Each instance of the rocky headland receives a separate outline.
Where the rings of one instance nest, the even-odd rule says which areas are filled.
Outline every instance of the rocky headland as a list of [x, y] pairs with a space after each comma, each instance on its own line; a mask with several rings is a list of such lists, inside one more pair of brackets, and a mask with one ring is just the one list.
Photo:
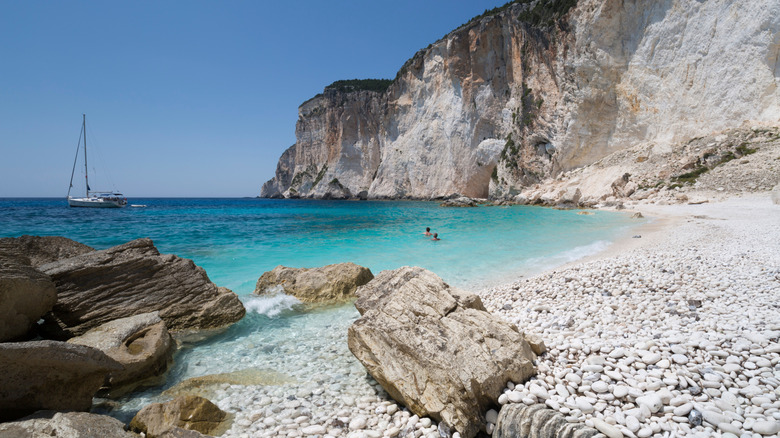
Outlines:
[[[457, 193], [474, 198], [486, 198], [555, 205], [561, 200], [590, 205], [631, 195], [623, 190], [611, 191], [611, 185], [628, 173], [622, 186], [652, 188], [660, 181], [715, 165], [718, 158], [706, 154], [710, 148], [722, 149], [724, 139], [695, 140], [735, 129], [776, 128], [780, 123], [780, 90], [778, 86], [780, 6], [775, 0], [724, 0], [701, 2], [655, 0], [643, 2], [519, 0], [476, 17], [414, 55], [400, 69], [394, 80], [338, 81], [299, 107], [295, 144], [281, 155], [275, 176], [263, 185], [261, 197], [312, 198], [390, 198], [437, 199]], [[738, 141], [731, 152], [738, 163], [745, 154]], [[745, 141], [757, 143], [771, 141], [771, 136], [755, 136]]]

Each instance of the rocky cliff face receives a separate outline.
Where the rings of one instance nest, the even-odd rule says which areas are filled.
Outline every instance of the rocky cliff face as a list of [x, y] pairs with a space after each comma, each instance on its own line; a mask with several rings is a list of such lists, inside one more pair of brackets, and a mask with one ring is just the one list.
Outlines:
[[263, 186], [261, 197], [305, 197], [432, 198], [458, 193], [474, 197], [511, 198], [567, 171], [589, 165], [615, 152], [645, 143], [653, 153], [668, 154], [673, 145], [695, 137], [748, 124], [780, 125], [780, 4], [774, 0], [593, 0], [565, 1], [537, 0], [516, 2], [491, 15], [473, 20], [415, 55], [402, 68], [386, 92], [330, 90], [300, 106], [295, 144], [281, 157], [275, 177]]

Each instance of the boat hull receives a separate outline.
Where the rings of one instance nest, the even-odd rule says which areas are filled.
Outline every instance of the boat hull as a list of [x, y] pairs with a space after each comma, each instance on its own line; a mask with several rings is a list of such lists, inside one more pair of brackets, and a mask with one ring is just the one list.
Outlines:
[[70, 207], [100, 208], [121, 208], [127, 205], [126, 201], [122, 200], [113, 200], [98, 198], [68, 198], [68, 203]]

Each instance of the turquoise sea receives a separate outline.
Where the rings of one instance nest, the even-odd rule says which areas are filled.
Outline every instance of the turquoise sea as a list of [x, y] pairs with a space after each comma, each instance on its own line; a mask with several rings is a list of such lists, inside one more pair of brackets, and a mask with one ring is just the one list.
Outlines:
[[[320, 201], [310, 200], [134, 198], [128, 203], [143, 206], [120, 209], [88, 209], [68, 208], [65, 199], [13, 199], [0, 199], [0, 237], [17, 237], [21, 235], [61, 235], [102, 250], [141, 237], [150, 237], [161, 253], [172, 253], [195, 261], [206, 270], [212, 281], [237, 293], [248, 308], [247, 317], [222, 335], [184, 348], [176, 355], [174, 368], [164, 386], [125, 396], [110, 413], [126, 420], [146, 403], [161, 399], [160, 392], [185, 378], [262, 367], [285, 374], [303, 380], [308, 373], [319, 373], [328, 366], [311, 359], [326, 345], [339, 355], [350, 356], [346, 346], [346, 329], [358, 315], [351, 305], [306, 312], [292, 299], [281, 295], [261, 298], [250, 295], [260, 274], [277, 266], [313, 267], [342, 262], [353, 262], [370, 268], [374, 273], [407, 265], [424, 266], [455, 286], [474, 291], [510, 281], [598, 252], [619, 236], [629, 233], [639, 222], [622, 213], [596, 211], [586, 216], [576, 211], [523, 206], [463, 208], [441, 208], [434, 202], [398, 201]], [[362, 373], [360, 365], [349, 356], [351, 369], [336, 372], [348, 381], [351, 373]], [[439, 234], [440, 242], [422, 236], [426, 226]]]

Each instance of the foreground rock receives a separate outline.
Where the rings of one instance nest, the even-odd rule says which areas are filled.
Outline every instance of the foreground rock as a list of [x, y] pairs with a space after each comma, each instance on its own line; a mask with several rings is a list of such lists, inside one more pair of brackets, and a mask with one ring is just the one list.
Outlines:
[[474, 437], [485, 425], [482, 413], [495, 403], [507, 381], [522, 382], [535, 374], [532, 361], [535, 357], [530, 347], [516, 327], [494, 317], [485, 311], [479, 298], [451, 287], [430, 271], [414, 267], [405, 267], [390, 271], [384, 271], [368, 284], [359, 289], [355, 305], [362, 315], [348, 330], [349, 349], [394, 399], [406, 405], [413, 413], [443, 422], [466, 438]]
[[190, 260], [171, 255], [161, 255], [149, 239], [139, 239], [105, 250], [92, 252], [43, 265], [39, 268], [51, 277], [57, 286], [58, 299], [51, 313], [46, 316], [45, 329], [50, 336], [62, 339], [80, 335], [97, 326], [116, 319], [157, 310], [170, 331], [182, 331], [221, 328], [240, 320], [245, 315], [245, 309], [235, 294], [227, 288], [217, 286], [210, 281], [205, 271]]
[[17, 238], [4, 238], [0, 239], [0, 251], [6, 251], [18, 254], [27, 257], [33, 267], [38, 267], [44, 264], [72, 257], [94, 251], [94, 248], [88, 246], [67, 238], [59, 236], [37, 236], [23, 235]]
[[68, 412], [40, 411], [17, 421], [0, 424], [0, 438], [41, 437], [76, 438], [138, 438], [136, 434], [126, 431], [122, 422], [112, 417], [84, 412]]
[[56, 300], [56, 290], [54, 284], [49, 277], [30, 266], [27, 258], [6, 252], [4, 247], [0, 246], [0, 342], [14, 339], [25, 335], [41, 317], [51, 309]]
[[94, 395], [102, 385], [108, 373], [122, 369], [121, 365], [98, 350], [89, 347], [54, 341], [37, 341], [35, 342], [5, 343], [0, 344], [0, 410], [0, 421], [15, 419], [42, 409], [88, 411]]
[[518, 437], [539, 438], [583, 438], [592, 437], [599, 434], [599, 430], [586, 426], [581, 423], [570, 423], [566, 421], [563, 415], [540, 404], [528, 406], [521, 404], [511, 404], [503, 407], [498, 415], [495, 430], [492, 435], [493, 438], [514, 438]]
[[[72, 338], [67, 342], [74, 344], [89, 346], [102, 351], [111, 358], [123, 365], [124, 369], [111, 372], [106, 382], [106, 387], [115, 388], [126, 385], [134, 386], [145, 383], [152, 383], [148, 380], [163, 375], [170, 364], [175, 347], [175, 343], [157, 312], [152, 312], [112, 321], [95, 328], [80, 336]], [[134, 389], [130, 387], [124, 389], [129, 390]]]
[[369, 269], [352, 263], [340, 263], [317, 268], [293, 268], [278, 266], [271, 271], [266, 272], [258, 279], [254, 293], [260, 295], [275, 291], [277, 287], [281, 287], [286, 294], [291, 295], [306, 303], [318, 303], [343, 302], [354, 298], [356, 289], [375, 278]]
[[187, 430], [192, 430], [206, 434], [226, 429], [224, 422], [227, 418], [227, 414], [205, 398], [194, 396], [183, 396], [166, 403], [155, 403], [145, 407], [134, 417], [130, 423], [131, 430], [143, 433], [149, 438], [156, 438], [172, 432], [172, 429], [179, 428]]

